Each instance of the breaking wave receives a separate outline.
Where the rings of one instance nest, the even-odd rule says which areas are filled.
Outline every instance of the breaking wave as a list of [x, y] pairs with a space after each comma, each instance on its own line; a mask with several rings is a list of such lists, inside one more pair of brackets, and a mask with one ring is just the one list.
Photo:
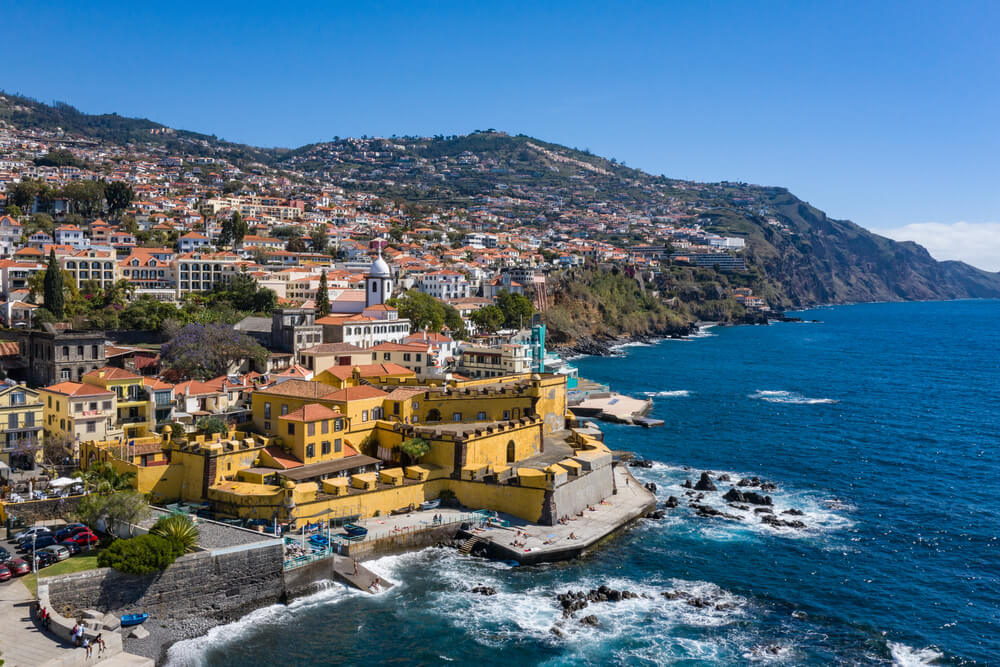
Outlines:
[[[798, 520], [805, 524], [804, 529], [772, 525], [761, 521], [762, 514], [754, 511], [758, 506], [742, 503], [728, 503], [722, 496], [741, 479], [754, 476], [747, 473], [713, 470], [711, 476], [718, 490], [705, 492], [701, 500], [695, 500], [699, 493], [682, 485], [686, 480], [697, 481], [702, 471], [655, 462], [652, 468], [629, 468], [633, 475], [642, 482], [651, 482], [657, 485], [660, 500], [672, 495], [681, 500], [678, 507], [667, 510], [666, 524], [660, 521], [647, 522], [651, 530], [664, 526], [671, 530], [688, 530], [708, 539], [728, 541], [754, 535], [773, 536], [794, 539], [812, 538], [831, 532], [850, 528], [855, 523], [843, 513], [854, 509], [839, 499], [824, 497], [816, 493], [791, 489], [779, 484], [777, 489], [764, 491], [751, 487], [735, 487], [743, 491], [755, 491], [771, 497], [773, 505], [767, 506], [776, 518], [785, 521]], [[690, 502], [704, 505], [740, 519], [698, 516], [696, 509], [690, 506]], [[719, 476], [729, 475], [730, 481], [718, 481]], [[740, 505], [748, 506], [748, 510], [739, 509]], [[784, 514], [789, 511], [795, 514]]]
[[752, 394], [748, 395], [748, 398], [762, 400], [767, 402], [799, 405], [822, 404], [832, 404], [840, 402], [836, 399], [824, 398], [812, 398], [806, 397], [796, 392], [776, 390], [758, 390]]
[[887, 643], [894, 664], [898, 667], [916, 667], [936, 664], [937, 660], [945, 656], [934, 647], [928, 647], [921, 649], [915, 649], [904, 644], [891, 641]]

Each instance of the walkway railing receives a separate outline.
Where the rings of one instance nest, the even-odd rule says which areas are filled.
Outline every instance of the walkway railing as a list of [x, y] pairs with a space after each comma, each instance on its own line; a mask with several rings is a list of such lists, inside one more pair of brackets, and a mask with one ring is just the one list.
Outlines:
[[[506, 526], [508, 522], [494, 518], [494, 513], [484, 510], [443, 515], [441, 522], [422, 522], [416, 525], [395, 527], [382, 530], [370, 530], [363, 536], [349, 536], [339, 533], [329, 532], [329, 545], [321, 548], [313, 546], [309, 543], [309, 535], [285, 536], [285, 546], [297, 546], [309, 552], [286, 558], [283, 566], [286, 571], [307, 565], [318, 560], [323, 560], [339, 553], [343, 547], [354, 544], [362, 544], [373, 541], [421, 532], [427, 530], [466, 522], [480, 528], [489, 523]], [[326, 536], [325, 528], [311, 534]]]

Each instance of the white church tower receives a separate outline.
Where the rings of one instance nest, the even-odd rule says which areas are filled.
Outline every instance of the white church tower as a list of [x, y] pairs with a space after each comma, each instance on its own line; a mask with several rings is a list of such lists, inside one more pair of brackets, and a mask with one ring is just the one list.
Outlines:
[[365, 279], [366, 300], [365, 304], [366, 308], [372, 306], [385, 304], [392, 295], [392, 283], [390, 267], [382, 257], [380, 244], [377, 259], [373, 262]]

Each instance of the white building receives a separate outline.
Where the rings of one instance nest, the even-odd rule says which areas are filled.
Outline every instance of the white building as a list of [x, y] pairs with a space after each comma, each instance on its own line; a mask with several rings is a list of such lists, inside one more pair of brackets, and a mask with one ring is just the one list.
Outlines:
[[59, 245], [69, 245], [75, 248], [80, 249], [90, 246], [90, 240], [84, 236], [83, 231], [74, 225], [63, 225], [55, 230], [55, 243]]
[[422, 292], [441, 300], [452, 299], [468, 298], [472, 292], [470, 284], [462, 273], [449, 270], [440, 270], [423, 275], [418, 284], [418, 289]]
[[178, 248], [180, 253], [189, 253], [211, 245], [211, 240], [206, 236], [197, 232], [190, 232], [178, 238]]

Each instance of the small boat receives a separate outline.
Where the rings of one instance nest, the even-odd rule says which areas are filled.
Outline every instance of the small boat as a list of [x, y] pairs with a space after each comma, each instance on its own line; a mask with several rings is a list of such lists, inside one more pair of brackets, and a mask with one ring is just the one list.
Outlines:
[[309, 543], [314, 546], [324, 548], [328, 546], [329, 542], [328, 538], [324, 535], [315, 534], [309, 537], [308, 540]]
[[412, 504], [406, 507], [393, 510], [389, 511], [391, 515], [405, 515], [410, 513], [415, 510]]
[[426, 510], [437, 509], [440, 505], [441, 501], [439, 497], [438, 499], [430, 500], [420, 503], [420, 510]]
[[144, 622], [148, 619], [149, 615], [148, 613], [143, 613], [139, 614], [125, 614], [121, 616], [121, 627], [128, 627], [138, 625]]
[[349, 523], [344, 525], [344, 529], [346, 533], [350, 536], [364, 536], [368, 533], [367, 528], [360, 526], [356, 524]]

